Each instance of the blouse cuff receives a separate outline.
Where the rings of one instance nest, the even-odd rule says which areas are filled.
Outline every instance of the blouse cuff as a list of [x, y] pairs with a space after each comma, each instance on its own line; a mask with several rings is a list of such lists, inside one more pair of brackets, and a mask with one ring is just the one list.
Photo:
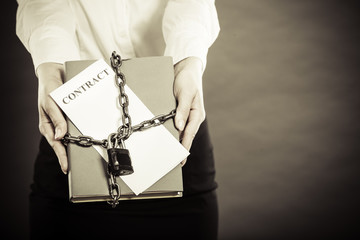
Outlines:
[[67, 32], [60, 28], [55, 30], [51, 28], [51, 31], [34, 31], [29, 40], [29, 50], [31, 54], [35, 70], [35, 71], [40, 64], [48, 62], [58, 63], [63, 64], [65, 61], [78, 60], [80, 59], [80, 55], [77, 46], [71, 36], [69, 36]]
[[196, 36], [188, 33], [177, 32], [179, 33], [174, 34], [168, 38], [166, 42], [166, 46], [164, 54], [166, 56], [173, 56], [173, 63], [175, 64], [184, 59], [188, 57], [198, 57], [202, 62], [203, 70], [205, 69], [206, 65], [208, 49], [208, 38], [205, 34], [197, 33]]

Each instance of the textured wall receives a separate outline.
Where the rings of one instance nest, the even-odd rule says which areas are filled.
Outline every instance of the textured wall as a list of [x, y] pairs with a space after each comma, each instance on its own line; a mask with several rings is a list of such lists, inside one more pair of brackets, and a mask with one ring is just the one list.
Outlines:
[[283, 0], [267, 1], [242, 0], [238, 1], [217, 1], [218, 10], [222, 31], [218, 40], [210, 51], [208, 67], [205, 79], [206, 102], [217, 160], [217, 177], [219, 184], [220, 216], [220, 236], [224, 239], [296, 239], [312, 239], [318, 236], [350, 235], [355, 226], [355, 206], [359, 199], [359, 123], [358, 118], [360, 98], [359, 93], [359, 67], [360, 53], [358, 45], [360, 39], [357, 13], [359, 6], [353, 1], [287, 1]]
[[[205, 101], [215, 150], [220, 211], [220, 239], [313, 239], [317, 237], [344, 236], [355, 236], [355, 224], [359, 222], [355, 212], [359, 197], [359, 132], [358, 114], [360, 101], [359, 92], [360, 61], [358, 7], [356, 1], [342, 1], [225, 0], [216, 2], [222, 30], [217, 41], [210, 51], [207, 69], [204, 77]], [[37, 84], [30, 57], [14, 34], [16, 4], [14, 0], [2, 16], [3, 31], [2, 58], [2, 70], [5, 74], [2, 80], [1, 95], [4, 115], [2, 119], [3, 131], [2, 146], [3, 158], [1, 170], [2, 200], [1, 215], [6, 221], [4, 234], [11, 233], [14, 238], [24, 238], [28, 230], [27, 198], [32, 176], [32, 167], [40, 135], [37, 128]]]

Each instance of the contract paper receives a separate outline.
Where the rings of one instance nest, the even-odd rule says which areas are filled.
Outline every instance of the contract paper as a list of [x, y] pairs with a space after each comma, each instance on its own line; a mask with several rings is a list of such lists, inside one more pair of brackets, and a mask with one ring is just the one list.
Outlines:
[[[122, 125], [122, 109], [119, 103], [119, 88], [114, 80], [115, 75], [110, 66], [103, 60], [98, 60], [73, 78], [49, 94], [83, 135], [90, 136], [98, 140], [107, 139], [110, 133], [117, 132], [118, 128]], [[134, 170], [133, 174], [121, 177], [133, 192], [137, 195], [143, 192], [170, 171], [190, 154], [164, 126], [157, 126], [144, 131], [134, 133], [125, 142], [126, 148], [129, 149]], [[145, 120], [155, 117], [145, 105], [128, 86], [125, 86], [125, 91], [129, 98], [129, 111], [132, 120], [132, 124], [135, 125]], [[99, 146], [93, 146], [106, 161], [108, 161], [107, 150]]]

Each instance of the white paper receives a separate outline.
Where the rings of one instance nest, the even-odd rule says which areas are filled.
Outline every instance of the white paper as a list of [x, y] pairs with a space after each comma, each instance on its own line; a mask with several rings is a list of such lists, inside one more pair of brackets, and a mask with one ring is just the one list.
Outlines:
[[[119, 103], [119, 89], [114, 80], [114, 73], [109, 65], [103, 60], [98, 60], [80, 73], [50, 94], [54, 100], [70, 119], [83, 135], [91, 136], [95, 139], [107, 139], [108, 135], [117, 131], [118, 127], [122, 124], [121, 120], [122, 112]], [[130, 152], [134, 173], [126, 176], [121, 176], [124, 181], [136, 195], [144, 191], [170, 171], [189, 155], [188, 151], [168, 132], [164, 126], [157, 126], [141, 132], [136, 132], [131, 135], [129, 139], [125, 141], [126, 147]], [[154, 116], [129, 87], [125, 86], [125, 91], [129, 98], [129, 111], [132, 120], [132, 124], [135, 125]], [[99, 146], [93, 146], [107, 162], [108, 161], [107, 150]]]

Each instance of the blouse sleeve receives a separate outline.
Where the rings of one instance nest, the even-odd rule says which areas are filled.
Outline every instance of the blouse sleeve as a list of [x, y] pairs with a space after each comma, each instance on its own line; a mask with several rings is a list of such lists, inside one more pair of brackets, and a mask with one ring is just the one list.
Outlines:
[[35, 69], [42, 63], [49, 62], [63, 63], [69, 60], [75, 60], [79, 59], [79, 53], [75, 30], [76, 26], [72, 11], [66, 0], [18, 0], [16, 31], [17, 35], [26, 48], [30, 53], [32, 57]]
[[203, 64], [203, 69], [205, 69], [208, 49], [213, 43], [219, 34], [220, 29], [216, 10], [214, 0], [184, 0], [178, 1], [174, 0], [170, 0], [165, 10], [162, 26], [164, 38], [166, 45], [164, 56], [173, 56], [174, 64], [185, 58], [192, 56], [199, 57]]

